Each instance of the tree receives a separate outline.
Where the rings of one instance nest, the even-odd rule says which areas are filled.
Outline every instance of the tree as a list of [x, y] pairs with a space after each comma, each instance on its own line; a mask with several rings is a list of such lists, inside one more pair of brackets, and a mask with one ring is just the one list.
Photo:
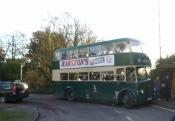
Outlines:
[[50, 27], [54, 30], [52, 31], [56, 31], [62, 34], [63, 35], [65, 39], [68, 44], [68, 46], [76, 46], [82, 44], [88, 44], [93, 43], [95, 42], [97, 38], [96, 36], [90, 28], [89, 26], [88, 28], [86, 24], [82, 24], [77, 18], [73, 18], [69, 13], [65, 13], [59, 17], [52, 17], [50, 20]]
[[75, 46], [81, 44], [85, 44], [94, 42], [96, 39], [96, 37], [90, 29], [85, 24], [81, 24], [77, 19], [73, 19], [67, 14], [62, 18], [57, 17], [53, 17], [50, 19], [49, 26], [43, 31], [38, 31], [34, 32], [27, 48], [28, 52], [25, 57], [27, 61], [25, 63], [24, 69], [26, 73], [25, 73], [23, 80], [27, 81], [35, 88], [42, 87], [50, 82], [51, 82], [51, 74], [52, 70], [51, 65], [52, 65], [53, 53], [56, 48], [63, 48], [74, 45]]
[[[64, 38], [61, 34], [54, 32], [50, 33], [49, 29], [47, 27], [45, 31], [38, 31], [33, 33], [33, 38], [32, 36], [31, 41], [29, 45], [28, 46], [28, 50], [29, 50], [27, 55], [26, 56], [27, 60], [29, 60], [28, 64], [27, 62], [28, 68], [27, 73], [32, 73], [30, 72], [38, 73], [38, 75], [40, 75], [37, 80], [42, 80], [40, 79], [39, 79], [41, 76], [43, 82], [40, 83], [42, 83], [47, 82], [51, 80], [51, 70], [52, 72], [51, 66], [53, 55], [53, 51], [54, 51], [51, 45], [54, 45], [55, 48], [59, 48], [66, 47], [67, 45], [67, 44], [64, 39]], [[51, 33], [51, 37], [50, 39], [50, 35]], [[28, 75], [27, 77], [29, 77]]]
[[0, 64], [2, 64], [3, 63], [5, 54], [3, 49], [4, 48], [0, 47]]
[[6, 37], [3, 37], [3, 42], [5, 43], [3, 43], [5, 54], [5, 58], [10, 58], [11, 56], [11, 59], [15, 60], [17, 58], [23, 57], [25, 55], [26, 51], [26, 41], [27, 41], [26, 37], [23, 33], [19, 32], [17, 32], [10, 34], [4, 36]]
[[7, 59], [3, 66], [4, 70], [3, 80], [19, 80], [20, 78], [20, 66], [21, 60], [19, 59], [14, 59], [16, 60], [12, 59], [14, 60], [10, 59]]
[[25, 44], [27, 39], [26, 38], [24, 34], [19, 32], [14, 32], [16, 33], [9, 34], [1, 37], [0, 48], [0, 79], [7, 80], [15, 80], [20, 79], [20, 66], [22, 62], [22, 60], [17, 58], [23, 57], [26, 51]]
[[0, 79], [2, 79], [3, 73], [3, 69], [4, 71], [3, 67], [4, 57], [4, 51], [2, 47], [0, 47]]
[[21, 59], [16, 59], [14, 60], [10, 59], [6, 59], [6, 61], [0, 64], [0, 80], [19, 80], [20, 78], [20, 67]]
[[162, 80], [165, 76], [165, 74], [169, 73], [171, 76], [173, 72], [173, 68], [175, 68], [175, 55], [174, 54], [172, 55], [165, 57], [167, 58], [162, 58], [158, 60], [157, 60], [156, 64], [156, 68], [155, 69], [151, 71], [151, 75], [152, 79], [153, 79], [157, 78], [155, 77], [159, 75]]

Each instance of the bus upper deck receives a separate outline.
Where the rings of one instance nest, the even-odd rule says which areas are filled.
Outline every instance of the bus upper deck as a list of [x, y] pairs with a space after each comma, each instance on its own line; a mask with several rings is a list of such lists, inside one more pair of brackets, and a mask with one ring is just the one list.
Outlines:
[[142, 49], [141, 46], [140, 41], [134, 39], [126, 38], [120, 38], [122, 39], [117, 39], [106, 41], [99, 42], [87, 45], [83, 45], [70, 47], [66, 48], [58, 49], [56, 50], [54, 56], [54, 60], [59, 60], [74, 59], [81, 58], [92, 57], [96, 56], [107, 55], [121, 53], [126, 53], [131, 52], [142, 53]]

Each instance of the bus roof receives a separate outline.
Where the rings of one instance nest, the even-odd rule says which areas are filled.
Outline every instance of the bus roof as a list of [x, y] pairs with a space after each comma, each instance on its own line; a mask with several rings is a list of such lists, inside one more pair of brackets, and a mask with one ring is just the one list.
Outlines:
[[139, 42], [141, 42], [135, 39], [129, 38], [120, 38], [118, 39], [107, 40], [100, 42], [98, 42], [90, 44], [85, 45], [71, 46], [66, 48], [56, 49], [57, 52], [58, 50], [61, 51], [69, 50], [79, 48], [83, 48], [92, 46], [104, 44], [114, 42], [125, 42], [129, 43], [130, 41]]

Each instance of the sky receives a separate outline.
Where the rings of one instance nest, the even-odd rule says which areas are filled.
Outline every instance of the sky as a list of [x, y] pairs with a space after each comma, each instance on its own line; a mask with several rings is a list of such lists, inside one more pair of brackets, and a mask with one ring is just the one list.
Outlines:
[[[9, 34], [15, 32], [21, 32], [25, 34], [30, 38], [33, 32], [40, 30], [48, 24], [48, 17], [56, 16], [62, 13], [67, 12], [89, 26], [97, 36], [99, 40], [107, 40], [126, 37], [127, 38], [132, 38], [140, 40], [144, 45], [144, 50], [151, 59], [154, 66], [156, 60], [160, 57], [160, 53], [159, 44], [161, 40], [161, 53], [163, 58], [167, 56], [175, 53], [174, 41], [175, 37], [175, 13], [174, 15], [175, 8], [174, 6], [175, 2], [172, 0], [122, 0], [2, 0], [0, 3], [0, 36], [4, 36], [5, 34]], [[159, 9], [158, 4], [160, 1], [160, 32], [161, 38], [159, 40]]]

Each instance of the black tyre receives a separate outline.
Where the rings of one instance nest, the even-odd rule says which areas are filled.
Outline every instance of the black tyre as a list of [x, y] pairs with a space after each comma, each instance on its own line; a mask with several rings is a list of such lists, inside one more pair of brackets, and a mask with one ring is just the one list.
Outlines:
[[134, 107], [135, 104], [134, 100], [134, 96], [129, 92], [125, 92], [123, 97], [122, 102], [126, 108], [130, 108]]
[[15, 101], [19, 102], [23, 101], [23, 99], [18, 99]]
[[75, 99], [73, 90], [69, 89], [66, 91], [66, 99], [69, 101], [74, 101]]
[[5, 103], [6, 101], [6, 97], [2, 95], [0, 95], [0, 103]]

